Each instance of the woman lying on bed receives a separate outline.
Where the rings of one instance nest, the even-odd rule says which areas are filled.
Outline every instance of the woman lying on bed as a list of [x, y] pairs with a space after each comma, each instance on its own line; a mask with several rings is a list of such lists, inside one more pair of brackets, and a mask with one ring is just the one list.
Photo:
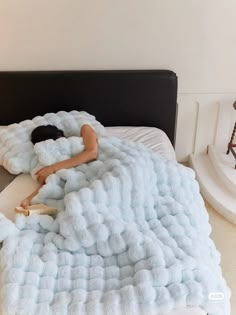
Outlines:
[[[98, 151], [97, 136], [92, 126], [88, 124], [84, 124], [81, 128], [80, 134], [83, 139], [85, 150], [79, 154], [72, 157], [68, 159], [43, 168], [37, 171], [37, 179], [40, 185], [31, 195], [26, 198], [21, 202], [21, 206], [25, 208], [29, 206], [33, 197], [36, 196], [39, 190], [45, 183], [47, 177], [52, 174], [61, 169], [70, 168], [89, 162], [97, 158]], [[31, 135], [31, 140], [33, 144], [50, 139], [56, 140], [57, 139], [64, 136], [63, 131], [52, 125], [47, 125], [43, 126], [40, 126], [34, 129]]]

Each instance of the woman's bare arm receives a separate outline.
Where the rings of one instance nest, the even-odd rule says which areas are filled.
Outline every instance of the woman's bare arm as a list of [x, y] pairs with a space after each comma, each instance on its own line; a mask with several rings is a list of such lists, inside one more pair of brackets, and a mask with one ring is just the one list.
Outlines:
[[42, 186], [45, 182], [46, 178], [51, 174], [61, 169], [70, 168], [83, 164], [96, 159], [97, 158], [98, 150], [97, 137], [95, 131], [88, 125], [84, 125], [81, 129], [81, 136], [83, 137], [84, 147], [85, 145], [85, 150], [79, 154], [69, 159], [59, 162], [47, 167], [45, 167], [41, 169], [36, 173], [37, 177], [37, 179]]
[[47, 167], [42, 168], [36, 173], [38, 181], [39, 181], [40, 185], [31, 195], [26, 198], [21, 202], [21, 206], [25, 208], [30, 205], [32, 198], [37, 194], [39, 190], [45, 182], [46, 178], [51, 174], [61, 169], [67, 168], [71, 168], [93, 160], [97, 158], [98, 150], [97, 138], [96, 134], [92, 128], [88, 125], [84, 125], [81, 129], [81, 135], [83, 139], [85, 150], [79, 154], [69, 159], [59, 162]]
[[93, 160], [97, 158], [98, 150], [97, 138], [96, 134], [92, 128], [88, 125], [84, 125], [81, 129], [81, 135], [83, 139], [85, 150], [79, 154], [69, 159], [59, 162], [47, 167], [42, 168], [36, 173], [38, 182], [39, 181], [40, 185], [31, 195], [26, 198], [21, 202], [21, 206], [25, 208], [30, 205], [32, 198], [37, 194], [39, 190], [45, 182], [46, 178], [51, 174], [61, 169], [67, 168], [71, 168]]

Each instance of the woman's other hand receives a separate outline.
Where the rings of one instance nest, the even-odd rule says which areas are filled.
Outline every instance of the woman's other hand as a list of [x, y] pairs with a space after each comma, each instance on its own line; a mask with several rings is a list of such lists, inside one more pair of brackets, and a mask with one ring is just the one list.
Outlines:
[[29, 206], [31, 205], [31, 199], [29, 198], [25, 198], [27, 199], [22, 200], [20, 206], [24, 208], [25, 209]]
[[26, 209], [27, 207], [31, 205], [31, 200], [37, 195], [39, 191], [42, 186], [41, 184], [33, 193], [23, 200], [22, 201], [20, 205], [22, 207]]
[[46, 167], [45, 167], [41, 169], [36, 172], [36, 176], [38, 181], [41, 185], [45, 184], [45, 182], [48, 176], [54, 173], [55, 171], [53, 166], [48, 166]]

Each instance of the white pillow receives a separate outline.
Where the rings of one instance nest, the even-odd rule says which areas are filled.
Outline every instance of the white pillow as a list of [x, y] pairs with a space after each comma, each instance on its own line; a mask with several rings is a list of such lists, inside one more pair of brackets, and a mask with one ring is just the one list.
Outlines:
[[38, 116], [30, 120], [23, 121], [18, 124], [15, 123], [0, 129], [0, 164], [12, 174], [29, 173], [31, 169], [31, 162], [35, 154], [31, 140], [31, 131], [38, 126], [50, 124], [54, 125], [63, 130], [66, 137], [75, 136], [80, 136], [80, 130], [83, 125], [88, 123], [93, 127], [98, 136], [102, 136], [106, 134], [105, 128], [96, 120], [94, 116], [83, 111], [79, 112], [74, 110], [70, 112], [61, 111], [57, 113], [49, 113], [42, 116]]

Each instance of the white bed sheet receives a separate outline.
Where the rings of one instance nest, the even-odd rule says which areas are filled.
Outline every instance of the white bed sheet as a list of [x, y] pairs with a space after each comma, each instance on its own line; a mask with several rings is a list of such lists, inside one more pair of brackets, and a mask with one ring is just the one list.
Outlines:
[[[108, 134], [119, 137], [124, 139], [128, 139], [136, 142], [140, 142], [150, 149], [160, 154], [164, 157], [171, 160], [176, 160], [175, 152], [172, 146], [170, 141], [167, 136], [164, 132], [156, 128], [146, 127], [106, 127]], [[38, 184], [32, 179], [30, 175], [26, 174], [21, 174], [15, 178], [10, 185], [7, 186], [0, 194], [0, 211], [7, 217], [12, 220], [14, 220], [14, 208], [19, 205], [22, 199], [28, 196], [33, 190], [37, 188]], [[159, 315], [207, 315], [202, 309], [193, 307], [189, 307], [187, 308], [180, 308], [164, 314]]]
[[136, 142], [140, 142], [144, 144], [148, 148], [170, 160], [175, 160], [176, 158], [175, 152], [173, 147], [170, 141], [165, 132], [157, 128], [153, 127], [120, 127], [105, 127], [109, 135], [115, 136], [119, 137], [123, 139], [127, 139]]

